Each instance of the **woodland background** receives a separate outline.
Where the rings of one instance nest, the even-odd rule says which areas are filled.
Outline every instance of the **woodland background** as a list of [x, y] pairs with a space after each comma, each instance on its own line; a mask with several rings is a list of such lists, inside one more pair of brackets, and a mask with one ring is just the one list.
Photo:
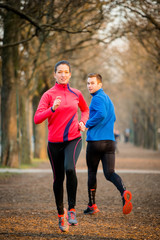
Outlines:
[[42, 94], [48, 89], [54, 85], [55, 81], [53, 77], [54, 66], [57, 61], [64, 59], [70, 61], [72, 68], [72, 77], [70, 81], [71, 86], [80, 89], [89, 105], [90, 97], [86, 87], [87, 74], [91, 72], [99, 72], [103, 78], [103, 88], [113, 101], [117, 117], [116, 126], [122, 136], [126, 127], [131, 130], [131, 140], [135, 145], [150, 149], [159, 150], [160, 146], [160, 13], [160, 0], [154, 0], [65, 0], [0, 0], [0, 65], [1, 73], [0, 77], [1, 113], [0, 119], [1, 123], [1, 166], [18, 167], [22, 164], [30, 164], [33, 157], [46, 159], [47, 135], [47, 122], [34, 126], [33, 117]]

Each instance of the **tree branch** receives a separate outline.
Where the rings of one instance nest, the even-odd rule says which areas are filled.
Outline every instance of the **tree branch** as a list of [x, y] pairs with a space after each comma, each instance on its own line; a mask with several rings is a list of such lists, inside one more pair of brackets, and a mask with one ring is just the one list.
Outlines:
[[20, 41], [13, 43], [2, 45], [0, 45], [0, 49], [8, 47], [13, 47], [19, 45], [19, 44], [24, 43], [31, 40], [32, 39], [37, 35], [35, 34], [33, 34], [30, 38]]
[[125, 5], [124, 6], [124, 7], [130, 10], [130, 11], [135, 13], [139, 15], [143, 18], [145, 18], [151, 22], [158, 30], [160, 30], [160, 26], [156, 20], [150, 15], [148, 13], [144, 12], [144, 11], [143, 9], [143, 14], [137, 10]]
[[13, 6], [6, 4], [0, 3], [0, 8], [3, 8], [9, 11], [12, 11], [13, 12], [22, 18], [26, 20], [36, 27], [38, 30], [42, 31], [42, 29], [41, 24], [40, 26], [36, 20], [31, 17], [27, 15], [22, 11], [13, 7]]

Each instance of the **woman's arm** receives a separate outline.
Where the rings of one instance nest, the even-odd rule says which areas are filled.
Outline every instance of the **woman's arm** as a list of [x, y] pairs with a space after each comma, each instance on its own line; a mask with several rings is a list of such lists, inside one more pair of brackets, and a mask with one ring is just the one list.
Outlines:
[[82, 94], [83, 93], [80, 93], [79, 98], [79, 107], [81, 111], [81, 117], [80, 122], [83, 122], [85, 124], [89, 117], [89, 109], [87, 104]]
[[39, 124], [41, 123], [53, 114], [54, 114], [54, 112], [51, 107], [49, 107], [50, 100], [48, 94], [46, 94], [44, 93], [40, 101], [37, 109], [34, 116], [34, 122], [35, 124]]

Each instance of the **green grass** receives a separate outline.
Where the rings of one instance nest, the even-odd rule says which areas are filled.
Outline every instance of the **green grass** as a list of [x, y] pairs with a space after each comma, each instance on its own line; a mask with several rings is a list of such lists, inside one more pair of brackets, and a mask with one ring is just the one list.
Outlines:
[[[21, 164], [19, 167], [19, 169], [25, 169], [38, 167], [40, 163], [44, 162], [48, 161], [47, 160], [35, 158], [33, 158], [31, 162], [31, 164]], [[3, 172], [1, 173], [0, 174], [0, 180], [6, 180], [16, 175], [21, 174], [19, 173], [13, 173], [7, 172]], [[4, 169], [6, 168], [10, 168], [7, 166], [1, 166], [0, 164], [0, 168]]]
[[48, 161], [46, 160], [37, 158], [33, 158], [31, 162], [31, 164], [21, 164], [19, 168], [21, 169], [25, 169], [38, 167], [40, 163]]
[[[38, 167], [40, 163], [44, 162], [48, 161], [47, 160], [36, 158], [34, 158], [32, 159], [30, 164], [21, 164], [19, 167], [19, 169], [25, 169]], [[0, 168], [5, 169], [6, 168], [10, 168], [8, 166], [4, 166], [0, 165]]]
[[20, 174], [18, 173], [12, 173], [7, 172], [3, 173], [0, 173], [0, 180], [6, 180], [14, 176]]

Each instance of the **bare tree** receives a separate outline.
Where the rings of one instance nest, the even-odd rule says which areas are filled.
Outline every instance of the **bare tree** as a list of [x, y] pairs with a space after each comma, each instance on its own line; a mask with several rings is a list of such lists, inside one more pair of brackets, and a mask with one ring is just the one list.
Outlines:
[[[15, 1], [7, 0], [5, 1], [0, 1], [1, 15], [1, 19], [3, 22], [4, 35], [1, 46], [2, 52], [2, 98], [1, 102], [2, 106], [2, 157], [1, 161], [3, 165], [12, 166], [18, 166], [19, 162], [17, 138], [17, 132], [20, 140], [21, 134], [25, 138], [21, 140], [22, 145], [20, 147], [24, 152], [24, 145], [27, 146], [25, 143], [29, 137], [27, 133], [24, 115], [17, 115], [19, 111], [25, 112], [26, 107], [24, 107], [25, 100], [23, 96], [28, 96], [33, 93], [37, 86], [36, 79], [36, 70], [38, 65], [40, 64], [41, 50], [44, 51], [46, 45], [50, 46], [48, 42], [52, 39], [53, 46], [56, 47], [56, 39], [61, 39], [61, 36], [81, 34], [80, 42], [76, 42], [69, 51], [67, 43], [66, 45], [57, 42], [59, 51], [59, 57], [64, 51], [68, 52], [75, 49], [79, 46], [83, 44], [85, 38], [91, 37], [94, 31], [96, 31], [100, 26], [103, 14], [101, 1], [75, 1], [71, 0], [65, 1], [54, 1], [50, 0], [46, 1]], [[33, 55], [29, 55], [28, 60], [32, 60], [30, 64], [27, 64], [27, 70], [31, 73], [26, 79], [26, 74], [23, 76], [25, 65], [23, 59], [19, 59], [18, 56], [31, 53], [31, 47], [32, 43], [35, 44], [35, 49], [32, 51]], [[19, 116], [18, 126], [20, 127], [20, 131], [17, 131], [17, 120], [14, 116]], [[17, 97], [19, 100], [19, 105], [16, 107]], [[12, 129], [12, 133], [9, 134], [9, 129]], [[14, 123], [8, 119], [14, 120]], [[14, 48], [16, 52], [12, 52]], [[58, 50], [56, 53], [58, 58]], [[13, 127], [14, 125], [14, 134], [13, 131]], [[7, 107], [8, 111], [6, 112]]]

